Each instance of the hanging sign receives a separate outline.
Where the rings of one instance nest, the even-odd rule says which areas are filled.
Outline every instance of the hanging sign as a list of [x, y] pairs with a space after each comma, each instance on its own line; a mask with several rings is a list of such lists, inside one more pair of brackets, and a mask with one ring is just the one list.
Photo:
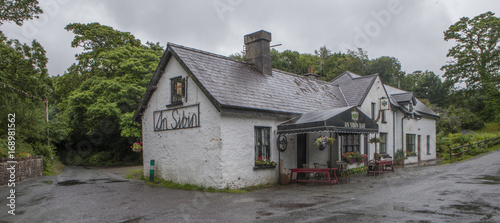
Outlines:
[[157, 111], [153, 111], [154, 131], [161, 131], [192, 128], [200, 127], [199, 104], [195, 105], [190, 105], [176, 108]]
[[380, 99], [380, 110], [389, 110], [389, 99], [384, 97]]

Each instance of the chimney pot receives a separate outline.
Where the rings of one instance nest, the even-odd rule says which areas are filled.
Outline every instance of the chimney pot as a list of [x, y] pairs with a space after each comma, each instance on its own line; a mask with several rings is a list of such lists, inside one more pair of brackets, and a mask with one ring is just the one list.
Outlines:
[[244, 43], [246, 47], [246, 61], [254, 64], [260, 73], [268, 75], [272, 75], [272, 67], [271, 62], [270, 51], [271, 33], [264, 30], [261, 30], [244, 36]]

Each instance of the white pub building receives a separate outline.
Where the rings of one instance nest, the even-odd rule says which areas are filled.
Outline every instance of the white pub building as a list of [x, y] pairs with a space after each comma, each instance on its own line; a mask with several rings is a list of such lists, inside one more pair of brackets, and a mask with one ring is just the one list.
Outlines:
[[[148, 176], [151, 160], [155, 160], [155, 175], [171, 181], [215, 188], [237, 188], [278, 182], [280, 168], [261, 164], [280, 163], [287, 169], [301, 167], [305, 164], [324, 163], [334, 167], [346, 152], [357, 152], [368, 155], [368, 159], [374, 159], [375, 152], [394, 156], [397, 150], [403, 150], [409, 158], [404, 163], [415, 163], [436, 158], [436, 120], [438, 115], [408, 92], [383, 84], [378, 74], [360, 76], [347, 71], [328, 83], [317, 79], [314, 74], [298, 75], [271, 68], [270, 53], [271, 33], [262, 30], [245, 36], [246, 62], [199, 50], [169, 43], [133, 119], [142, 124], [144, 172]], [[320, 149], [313, 143], [322, 135], [336, 140], [326, 149]], [[372, 138], [379, 138], [381, 143], [368, 143]]]

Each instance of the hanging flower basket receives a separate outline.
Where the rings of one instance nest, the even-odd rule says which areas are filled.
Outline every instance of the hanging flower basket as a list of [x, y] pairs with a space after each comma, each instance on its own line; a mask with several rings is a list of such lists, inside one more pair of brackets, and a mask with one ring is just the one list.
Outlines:
[[369, 143], [373, 144], [374, 143], [381, 143], [384, 141], [380, 138], [373, 137], [375, 138], [370, 138]]
[[137, 142], [136, 142], [131, 146], [129, 147], [133, 150], [132, 151], [136, 152], [140, 152], [142, 151], [142, 147], [141, 143]]
[[317, 138], [315, 142], [314, 143], [315, 146], [319, 148], [317, 149], [323, 150], [325, 149], [327, 145], [333, 145], [333, 144], [335, 141], [336, 140], [331, 137], [322, 136], [318, 138]]

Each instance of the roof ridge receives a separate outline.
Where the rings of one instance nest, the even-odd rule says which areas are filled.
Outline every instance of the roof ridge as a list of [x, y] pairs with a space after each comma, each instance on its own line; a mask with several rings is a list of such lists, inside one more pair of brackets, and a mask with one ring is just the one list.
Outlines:
[[167, 47], [170, 46], [180, 48], [198, 53], [199, 53], [215, 57], [232, 61], [251, 65], [251, 63], [248, 63], [248, 62], [235, 59], [223, 55], [217, 54], [202, 50], [181, 45], [170, 42], [167, 43]]
[[351, 79], [357, 79], [366, 78], [370, 78], [375, 77], [380, 75], [377, 73], [374, 74], [362, 76], [363, 75], [357, 75], [360, 77], [354, 77]]
[[339, 86], [338, 84], [329, 82], [328, 81], [324, 81], [319, 79], [311, 79], [302, 75], [289, 72], [281, 70], [276, 68], [272, 68], [273, 72], [274, 71], [280, 72], [286, 75], [294, 76], [308, 80], [310, 80], [322, 83], [329, 84], [335, 86]]

